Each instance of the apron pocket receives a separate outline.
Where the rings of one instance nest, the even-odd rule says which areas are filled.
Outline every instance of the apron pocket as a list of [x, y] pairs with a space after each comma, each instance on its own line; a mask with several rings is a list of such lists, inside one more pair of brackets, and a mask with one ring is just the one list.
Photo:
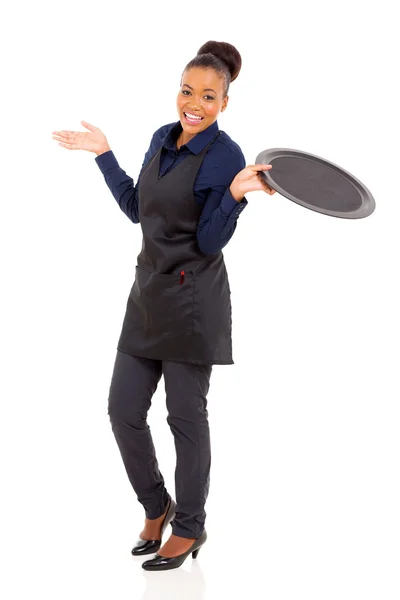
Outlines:
[[189, 334], [193, 333], [194, 319], [194, 273], [182, 272], [171, 274], [161, 274], [154, 272], [148, 272], [136, 266], [136, 276], [137, 290], [146, 309], [148, 332], [152, 335], [157, 334], [162, 336]]

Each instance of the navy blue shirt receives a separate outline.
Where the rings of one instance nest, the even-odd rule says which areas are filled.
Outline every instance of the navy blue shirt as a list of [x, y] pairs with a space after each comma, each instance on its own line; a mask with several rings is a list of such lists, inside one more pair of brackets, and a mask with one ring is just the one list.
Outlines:
[[[238, 203], [232, 196], [229, 187], [236, 174], [246, 166], [244, 155], [238, 145], [225, 132], [221, 132], [209, 149], [204, 158], [195, 180], [193, 192], [196, 201], [202, 209], [198, 223], [197, 238], [200, 251], [205, 254], [213, 254], [221, 250], [228, 242], [235, 231], [239, 216], [248, 203], [245, 197]], [[140, 223], [139, 204], [139, 183], [142, 170], [162, 145], [160, 161], [160, 177], [176, 166], [188, 155], [200, 153], [220, 129], [216, 121], [206, 129], [197, 134], [186, 144], [177, 149], [176, 142], [183, 127], [179, 121], [161, 127], [154, 134], [144, 159], [136, 185], [133, 180], [119, 165], [112, 151], [108, 151], [95, 158], [109, 188], [121, 209], [133, 223]]]

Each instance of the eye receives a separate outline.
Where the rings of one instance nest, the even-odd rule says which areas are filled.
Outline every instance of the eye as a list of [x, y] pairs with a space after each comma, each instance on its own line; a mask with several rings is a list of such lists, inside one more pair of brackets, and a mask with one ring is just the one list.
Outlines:
[[[188, 90], [184, 89], [185, 90], [181, 90], [181, 93], [184, 95], [188, 95], [192, 93]], [[206, 98], [210, 101], [214, 100], [214, 97], [209, 95], [206, 95], [205, 98]]]

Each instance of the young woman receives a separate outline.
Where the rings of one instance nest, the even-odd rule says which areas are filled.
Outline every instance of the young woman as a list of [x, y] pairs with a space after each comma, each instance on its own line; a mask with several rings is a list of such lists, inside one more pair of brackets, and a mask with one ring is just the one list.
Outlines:
[[[136, 184], [120, 167], [101, 130], [82, 120], [89, 132], [53, 131], [53, 138], [64, 148], [85, 150], [96, 153], [96, 161], [118, 205], [133, 223], [140, 223], [143, 235], [142, 249], [137, 259], [136, 276], [128, 299], [110, 387], [108, 411], [112, 427], [130, 482], [145, 511], [145, 525], [132, 551], [134, 555], [157, 554], [142, 564], [146, 570], [163, 570], [179, 567], [190, 553], [195, 557], [206, 540], [205, 521], [205, 504], [208, 495], [211, 457], [207, 405], [207, 396], [213, 364], [232, 364], [231, 315], [230, 288], [222, 250], [234, 234], [239, 216], [247, 204], [245, 193], [258, 189], [273, 194], [259, 173], [272, 167], [264, 164], [246, 166], [241, 148], [224, 132], [219, 130], [217, 116], [227, 108], [229, 84], [238, 76], [241, 66], [241, 56], [232, 44], [210, 41], [200, 48], [196, 56], [184, 69], [177, 98], [178, 121], [161, 127], [154, 133]], [[158, 465], [150, 431], [146, 420], [151, 401], [162, 375], [164, 377], [169, 425], [174, 437], [177, 459], [175, 475], [176, 504], [168, 492]], [[169, 522], [173, 533], [160, 549], [161, 538]]]

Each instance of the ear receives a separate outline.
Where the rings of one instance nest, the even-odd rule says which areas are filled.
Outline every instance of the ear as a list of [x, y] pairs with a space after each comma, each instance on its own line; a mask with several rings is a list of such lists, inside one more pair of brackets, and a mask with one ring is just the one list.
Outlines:
[[229, 99], [229, 96], [226, 96], [223, 101], [222, 104], [221, 108], [221, 112], [223, 112], [227, 107]]

